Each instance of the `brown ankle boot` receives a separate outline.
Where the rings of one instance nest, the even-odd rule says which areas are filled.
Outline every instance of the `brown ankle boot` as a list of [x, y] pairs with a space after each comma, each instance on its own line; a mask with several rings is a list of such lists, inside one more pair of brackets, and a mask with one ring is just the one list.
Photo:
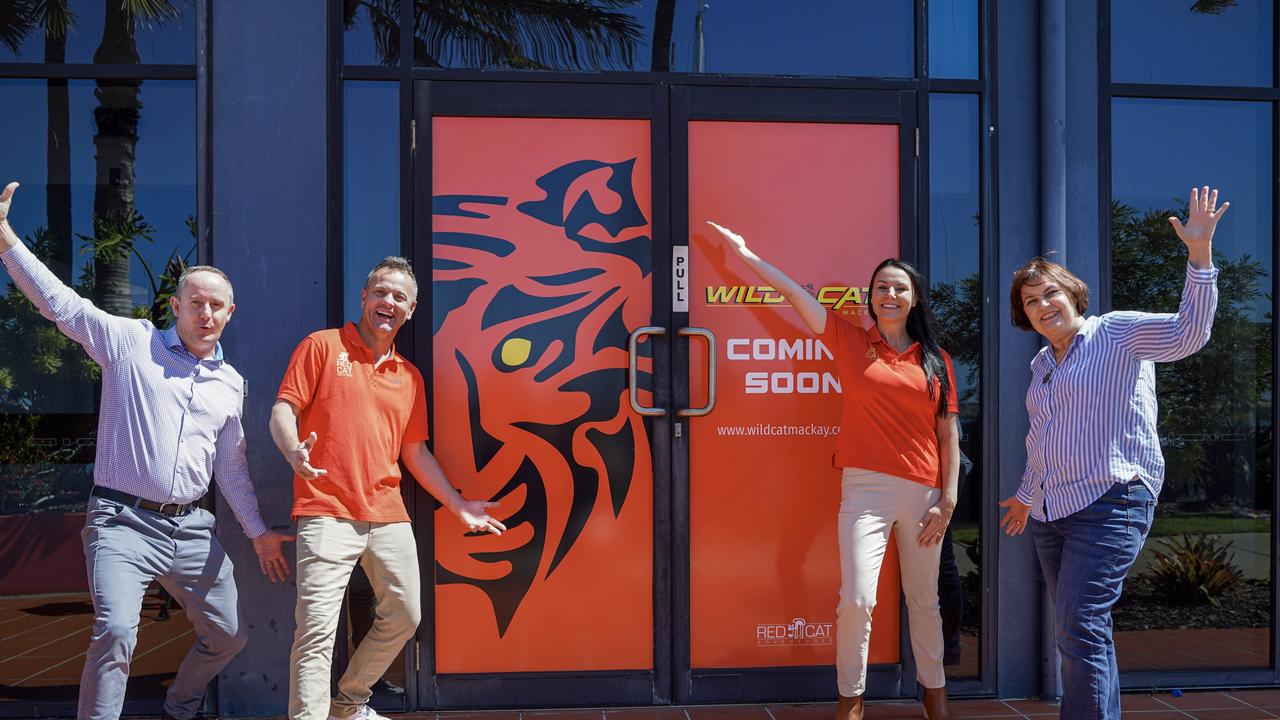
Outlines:
[[945, 686], [937, 689], [924, 688], [923, 704], [927, 720], [954, 720], [949, 708]]
[[838, 705], [837, 720], [863, 720], [863, 697], [861, 695], [852, 697], [840, 696]]

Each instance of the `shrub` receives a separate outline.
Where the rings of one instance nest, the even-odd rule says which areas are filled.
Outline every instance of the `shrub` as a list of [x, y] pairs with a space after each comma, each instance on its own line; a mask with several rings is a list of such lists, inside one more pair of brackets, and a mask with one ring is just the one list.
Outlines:
[[1213, 536], [1185, 534], [1178, 538], [1164, 538], [1157, 542], [1162, 549], [1153, 552], [1154, 564], [1142, 574], [1156, 588], [1166, 593], [1170, 600], [1194, 604], [1201, 602], [1217, 607], [1225, 593], [1241, 579], [1243, 573], [1234, 562], [1233, 541], [1222, 544]]

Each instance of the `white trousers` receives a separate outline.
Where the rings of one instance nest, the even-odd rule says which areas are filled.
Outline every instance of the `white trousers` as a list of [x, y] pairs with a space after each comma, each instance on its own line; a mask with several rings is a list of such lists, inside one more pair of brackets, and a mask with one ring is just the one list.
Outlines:
[[842, 476], [842, 498], [838, 519], [841, 578], [840, 596], [837, 612], [837, 676], [840, 695], [849, 697], [863, 694], [865, 687], [872, 614], [876, 602], [878, 582], [891, 530], [895, 533], [903, 588], [908, 610], [910, 634], [918, 681], [927, 689], [945, 686], [942, 627], [937, 589], [941, 545], [921, 546], [918, 540], [921, 519], [940, 497], [941, 490], [882, 473], [855, 468], [844, 468]]
[[[381, 677], [414, 633], [421, 617], [420, 579], [414, 535], [409, 523], [371, 523], [328, 517], [303, 517], [298, 520], [296, 632], [291, 657], [289, 716], [290, 720], [324, 720], [329, 716], [348, 717], [369, 700], [370, 686]], [[338, 685], [338, 696], [331, 701], [330, 686], [332, 655], [343, 598], [356, 562], [365, 569], [376, 596], [376, 618], [370, 631], [356, 649]]]

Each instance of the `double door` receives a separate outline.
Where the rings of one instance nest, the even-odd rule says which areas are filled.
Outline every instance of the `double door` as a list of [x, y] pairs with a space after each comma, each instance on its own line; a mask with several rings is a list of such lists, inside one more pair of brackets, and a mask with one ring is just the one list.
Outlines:
[[[415, 261], [431, 260], [432, 280], [414, 322], [414, 353], [429, 378], [434, 450], [450, 478], [468, 498], [492, 499], [509, 529], [503, 536], [471, 535], [446, 512], [416, 502], [426, 588], [412, 685], [419, 707], [551, 706], [824, 699], [834, 696], [835, 609], [839, 574], [835, 527], [840, 475], [831, 463], [841, 390], [827, 348], [803, 328], [797, 315], [726, 247], [703, 221], [713, 219], [743, 232], [755, 251], [793, 276], [833, 310], [866, 324], [864, 297], [871, 270], [883, 257], [915, 255], [915, 95], [907, 92], [676, 85], [421, 81], [415, 87]], [[878, 696], [914, 695], [913, 676], [900, 629], [896, 561], [886, 561], [872, 638], [869, 692]]]

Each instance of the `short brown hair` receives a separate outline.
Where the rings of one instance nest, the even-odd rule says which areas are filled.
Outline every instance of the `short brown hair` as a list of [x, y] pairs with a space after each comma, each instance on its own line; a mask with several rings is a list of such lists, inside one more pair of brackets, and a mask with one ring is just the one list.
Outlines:
[[228, 301], [234, 303], [234, 292], [231, 281], [225, 272], [213, 266], [207, 265], [195, 265], [187, 268], [181, 273], [177, 282], [175, 296], [181, 298], [184, 286], [191, 275], [198, 272], [208, 272], [216, 275], [220, 277], [227, 283], [229, 294]]
[[399, 256], [388, 256], [376, 265], [367, 275], [364, 287], [367, 289], [372, 283], [376, 275], [383, 271], [391, 271], [400, 272], [406, 275], [410, 280], [413, 286], [415, 300], [418, 292], [418, 285], [417, 280], [410, 263], [407, 259]]
[[1078, 277], [1061, 265], [1041, 257], [1036, 257], [1018, 269], [1014, 274], [1010, 294], [1011, 323], [1020, 329], [1030, 331], [1033, 327], [1026, 313], [1021, 294], [1022, 288], [1026, 285], [1037, 285], [1052, 281], [1064, 290], [1071, 298], [1077, 312], [1083, 316], [1087, 310], [1089, 297], [1089, 287]]

